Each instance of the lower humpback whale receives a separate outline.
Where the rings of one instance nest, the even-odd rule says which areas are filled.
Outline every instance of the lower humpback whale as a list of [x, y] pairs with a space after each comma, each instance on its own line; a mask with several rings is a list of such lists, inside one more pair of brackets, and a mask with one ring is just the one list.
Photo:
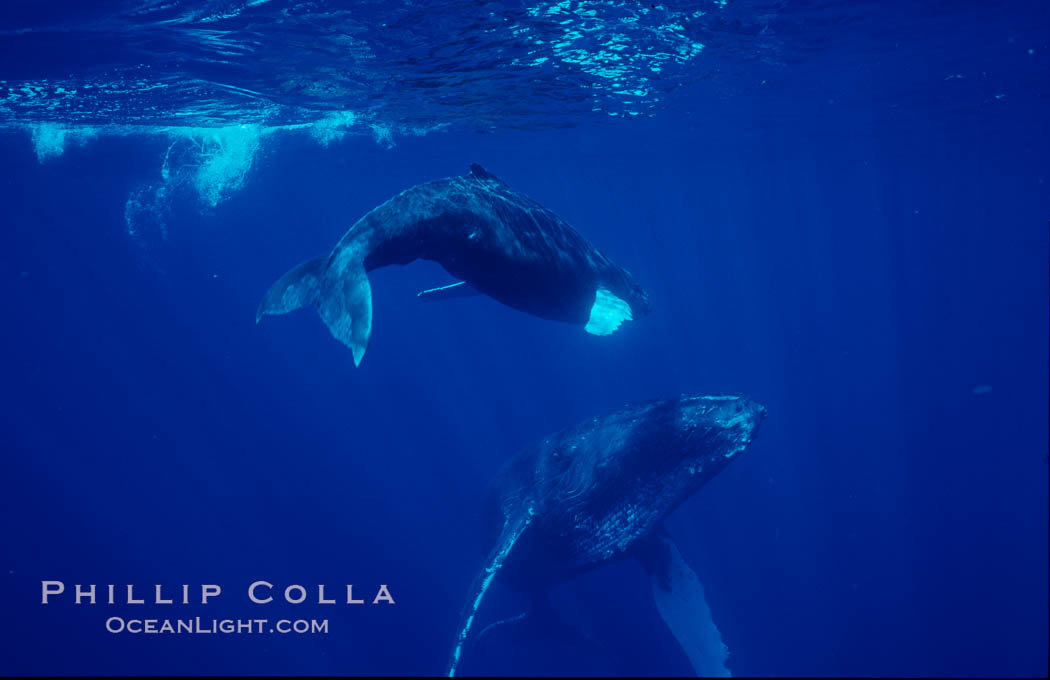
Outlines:
[[736, 396], [684, 396], [672, 399], [637, 403], [554, 434], [510, 460], [493, 483], [489, 510], [499, 534], [483, 568], [472, 584], [448, 667], [448, 675], [453, 677], [483, 598], [496, 576], [513, 588], [535, 592], [607, 561], [635, 556], [650, 574], [654, 599], [659, 612], [700, 676], [729, 676], [725, 661], [728, 653], [707, 607], [702, 585], [663, 528], [663, 519], [750, 445], [766, 412], [763, 406]]
[[475, 164], [468, 175], [437, 180], [411, 187], [369, 212], [352, 226], [330, 253], [300, 264], [272, 285], [258, 308], [256, 322], [268, 314], [283, 314], [305, 306], [314, 306], [332, 334], [350, 348], [357, 366], [366, 352], [372, 325], [371, 289], [366, 272], [392, 264], [407, 264], [417, 259], [435, 260], [461, 282], [421, 292], [420, 299], [433, 300], [482, 293], [514, 308], [543, 318], [585, 325], [587, 331], [601, 336], [614, 332], [622, 323], [649, 312], [648, 296], [628, 272], [611, 261], [558, 216]]

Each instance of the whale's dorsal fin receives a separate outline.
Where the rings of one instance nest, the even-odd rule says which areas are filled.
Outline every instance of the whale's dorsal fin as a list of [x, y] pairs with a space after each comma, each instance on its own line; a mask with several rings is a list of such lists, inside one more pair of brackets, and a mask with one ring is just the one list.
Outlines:
[[475, 163], [470, 165], [470, 174], [473, 178], [485, 181], [494, 181], [504, 183], [500, 179], [488, 171], [479, 164]]
[[531, 523], [536, 513], [531, 504], [515, 517], [508, 518], [498, 540], [488, 556], [485, 566], [473, 582], [463, 614], [460, 627], [448, 666], [448, 677], [454, 676], [464, 647], [484, 596], [499, 570], [501, 569], [508, 555], [521, 536]]

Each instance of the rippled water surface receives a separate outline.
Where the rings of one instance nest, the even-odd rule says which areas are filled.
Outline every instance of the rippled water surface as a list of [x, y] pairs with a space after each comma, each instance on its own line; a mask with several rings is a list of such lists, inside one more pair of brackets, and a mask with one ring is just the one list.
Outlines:
[[[319, 124], [335, 129], [356, 123], [417, 132], [452, 125], [484, 129], [572, 125], [597, 116], [627, 117], [652, 115], [681, 88], [707, 80], [718, 95], [781, 82], [808, 82], [807, 63], [834, 55], [840, 66], [853, 66], [862, 82], [872, 75], [873, 59], [899, 61], [900, 95], [922, 79], [932, 98], [951, 80], [983, 80], [989, 97], [1038, 82], [1045, 54], [1035, 54], [1036, 45], [1001, 43], [993, 9], [947, 3], [789, 2], [785, 0], [698, 0], [691, 2], [643, 3], [618, 0], [563, 0], [559, 2], [492, 2], [459, 0], [443, 3], [313, 0], [196, 1], [178, 0], [96, 2], [61, 13], [44, 3], [13, 0], [0, 13], [0, 33], [6, 49], [0, 59], [0, 118], [5, 123], [51, 123], [74, 126], [135, 127]], [[956, 73], [951, 68], [960, 55], [948, 51], [963, 45], [981, 54], [988, 71]], [[1006, 70], [996, 57], [1014, 50], [1018, 59]], [[988, 19], [988, 36], [972, 35], [970, 29]], [[914, 70], [943, 69], [926, 79]], [[914, 50], [917, 35], [923, 37], [922, 53]], [[955, 92], [969, 84], [952, 83]]]
[[[754, 49], [753, 58], [774, 50], [761, 35], [775, 17], [775, 7], [755, 5], [743, 9], [712, 1], [668, 5], [604, 0], [522, 3], [477, 2], [417, 3], [308, 1], [194, 2], [165, 0], [156, 2], [113, 2], [57, 23], [35, 4], [9, 8], [2, 34], [14, 53], [7, 59], [1, 112], [14, 119], [95, 125], [180, 126], [228, 124], [293, 125], [354, 116], [396, 128], [425, 129], [440, 125], [465, 124], [482, 128], [569, 124], [588, 114], [630, 116], [649, 115], [673, 90], [708, 70], [702, 62], [728, 58], [746, 40]], [[90, 55], [89, 63], [52, 58], [58, 45], [65, 56]]]

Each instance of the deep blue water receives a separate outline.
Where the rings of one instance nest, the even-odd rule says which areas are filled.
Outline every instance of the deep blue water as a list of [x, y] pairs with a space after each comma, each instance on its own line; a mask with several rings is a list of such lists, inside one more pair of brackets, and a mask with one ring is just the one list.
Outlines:
[[[436, 674], [443, 671], [467, 589], [485, 554], [482, 493], [504, 460], [545, 435], [635, 400], [693, 392], [743, 394], [769, 410], [753, 447], [676, 512], [667, 526], [700, 576], [735, 675], [1046, 676], [1048, 653], [1048, 393], [1050, 12], [1044, 3], [705, 2], [651, 6], [628, 3], [455, 3], [445, 6], [270, 2], [6, 3], [0, 15], [0, 273], [5, 295], [0, 372], [0, 674]], [[374, 338], [360, 368], [310, 311], [253, 322], [265, 289], [293, 264], [328, 251], [356, 218], [411, 184], [464, 173], [472, 161], [483, 165], [570, 222], [648, 288], [654, 311], [604, 339], [479, 298], [421, 305], [415, 293], [451, 280], [432, 262], [373, 271]], [[588, 648], [524, 624], [495, 631], [464, 657], [463, 673], [689, 674], [690, 666], [654, 609], [642, 568], [627, 562], [603, 567], [555, 589], [558, 613], [600, 644]], [[130, 635], [105, 632], [107, 616], [328, 618], [328, 635]], [[206, 606], [40, 604], [42, 579], [85, 584], [222, 584], [224, 595]], [[388, 583], [396, 606], [249, 605], [245, 588], [257, 579], [373, 592]], [[483, 623], [520, 613], [522, 597], [497, 585], [481, 612]]]

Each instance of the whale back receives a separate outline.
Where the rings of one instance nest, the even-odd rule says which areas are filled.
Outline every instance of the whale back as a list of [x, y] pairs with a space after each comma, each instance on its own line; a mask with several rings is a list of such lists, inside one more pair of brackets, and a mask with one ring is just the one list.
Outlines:
[[475, 163], [467, 175], [428, 182], [406, 190], [366, 216], [369, 223], [383, 224], [384, 239], [373, 238], [366, 269], [393, 263], [403, 264], [417, 257], [437, 261], [455, 278], [465, 281], [484, 294], [517, 309], [544, 318], [587, 324], [592, 314], [598, 289], [606, 289], [602, 310], [607, 309], [610, 294], [630, 308], [630, 314], [619, 311], [620, 320], [639, 317], [649, 310], [648, 296], [629, 273], [606, 256], [565, 220]]

